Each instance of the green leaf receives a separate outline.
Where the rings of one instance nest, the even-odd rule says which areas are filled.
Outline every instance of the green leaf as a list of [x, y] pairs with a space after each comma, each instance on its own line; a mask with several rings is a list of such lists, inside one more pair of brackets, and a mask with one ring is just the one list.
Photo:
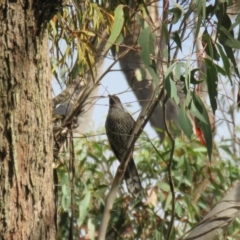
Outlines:
[[197, 38], [199, 34], [200, 27], [202, 26], [202, 22], [204, 22], [205, 18], [203, 18], [203, 7], [206, 7], [204, 6], [203, 6], [202, 1], [197, 1], [197, 13], [198, 17], [197, 18], [197, 22], [195, 28], [195, 36], [193, 37]]
[[205, 50], [205, 51], [209, 57], [210, 56], [213, 59], [217, 61], [219, 61], [220, 56], [219, 55], [215, 46], [215, 44], [212, 39], [210, 35], [208, 33], [206, 28], [202, 36], [202, 44]]
[[179, 80], [181, 78], [182, 74], [181, 68], [182, 69], [183, 67], [185, 71], [185, 64], [182, 62], [178, 62], [176, 65], [175, 70], [175, 74], [177, 79]]
[[77, 225], [80, 227], [83, 223], [88, 213], [88, 207], [90, 202], [91, 196], [90, 191], [87, 189], [85, 189], [86, 191], [84, 198], [79, 202], [79, 217], [77, 221]]
[[70, 188], [68, 186], [64, 185], [62, 187], [62, 194], [61, 205], [64, 210], [65, 211], [69, 211], [70, 203], [71, 203], [71, 199]]
[[166, 25], [163, 21], [162, 26], [162, 27], [165, 39], [165, 42], [169, 42], [169, 33]]
[[168, 194], [167, 198], [165, 203], [164, 210], [165, 211], [169, 209], [170, 209], [171, 205], [170, 205], [172, 201], [172, 195], [170, 194]]
[[78, 161], [81, 161], [85, 159], [86, 158], [87, 158], [88, 151], [87, 150], [87, 145], [84, 144], [84, 146], [83, 144], [79, 154], [78, 155], [78, 159], [77, 157]]
[[210, 4], [210, 6], [209, 4], [206, 8], [206, 17], [210, 17], [209, 18], [215, 13], [215, 6], [214, 6]]
[[169, 75], [165, 80], [165, 87], [169, 98], [174, 99], [177, 105], [178, 103], [179, 105], [179, 98], [177, 92], [176, 84], [175, 83], [171, 78]]
[[175, 211], [177, 216], [181, 218], [183, 213], [183, 209], [182, 205], [178, 202], [176, 202], [175, 207]]
[[158, 185], [158, 187], [164, 191], [169, 192], [170, 191], [170, 187], [169, 184], [168, 184], [164, 182], [160, 181], [157, 185]]
[[159, 79], [156, 72], [156, 68], [154, 60], [150, 59], [152, 58], [150, 57], [155, 55], [155, 36], [156, 35], [152, 34], [151, 29], [152, 28], [148, 27], [144, 29], [143, 30], [140, 34], [138, 41], [139, 45], [141, 46], [141, 50], [140, 55], [143, 62], [146, 68], [153, 79], [157, 86], [159, 82]]
[[154, 235], [154, 239], [161, 239], [162, 237], [162, 235], [160, 231], [156, 229], [155, 230]]
[[178, 31], [174, 31], [172, 34], [172, 38], [173, 40], [180, 49], [182, 51], [181, 39], [180, 38]]
[[[195, 73], [200, 70], [199, 69], [195, 69], [189, 70], [188, 68], [189, 72], [190, 73], [186, 74], [186, 71], [184, 77], [182, 74], [179, 79], [179, 80], [183, 82], [182, 87], [183, 93], [186, 94], [190, 91], [189, 90], [190, 83], [195, 85], [199, 84], [203, 82], [203, 80], [197, 80], [195, 77]], [[202, 75], [204, 75], [203, 72]]]
[[[112, 48], [114, 47], [115, 52], [119, 52], [119, 45], [123, 42], [124, 38], [123, 34], [121, 32], [120, 34], [115, 42], [116, 46], [115, 44]], [[113, 55], [114, 57], [116, 56], [114, 55]]]
[[171, 9], [170, 8], [167, 12], [174, 15], [173, 16], [173, 17], [170, 23], [173, 24], [177, 23], [182, 16], [184, 12], [184, 10], [181, 5], [175, 3], [175, 5], [174, 3], [175, 7]]
[[226, 14], [227, 4], [225, 3], [219, 3], [218, 6], [219, 10], [217, 11], [216, 12], [216, 16], [218, 20], [217, 23], [217, 35], [219, 34], [220, 28], [222, 25], [223, 20], [224, 22], [224, 17]]
[[221, 145], [220, 148], [224, 150], [227, 154], [231, 155], [232, 154], [231, 147], [232, 146], [226, 145]]
[[185, 103], [188, 108], [190, 108], [190, 105], [192, 101], [192, 95], [190, 91], [188, 91], [186, 95], [186, 98]]
[[206, 109], [204, 104], [200, 98], [196, 93], [193, 93], [193, 100], [191, 103], [191, 108], [190, 110], [194, 116], [198, 118], [199, 122], [200, 129], [202, 130], [203, 134], [206, 144], [208, 155], [208, 156], [211, 161], [212, 147], [212, 134], [211, 127], [207, 110]]
[[224, 45], [229, 47], [232, 48], [236, 49], [240, 49], [240, 41], [235, 39], [226, 39], [224, 43]]
[[199, 70], [197, 67], [196, 69], [192, 69], [190, 73], [190, 83], [192, 84], [196, 84], [194, 85], [202, 83], [204, 81], [202, 80], [197, 80], [195, 77], [195, 73], [199, 71]]
[[229, 59], [224, 52], [221, 45], [217, 43], [216, 44], [217, 46], [222, 60], [223, 62], [224, 69], [231, 83], [232, 86], [232, 82], [230, 68], [230, 64]]
[[208, 124], [207, 121], [202, 114], [203, 111], [201, 107], [200, 109], [198, 105], [198, 108], [196, 105], [196, 101], [195, 103], [192, 99], [190, 106], [190, 110], [192, 114], [196, 117], [202, 122], [206, 124]]
[[206, 17], [206, 0], [197, 0], [197, 9], [198, 15], [202, 16], [203, 21], [205, 21]]
[[168, 69], [167, 69], [165, 74], [165, 78], [167, 78], [173, 75], [172, 74], [173, 69], [176, 65], [176, 63], [175, 63], [171, 65], [170, 65]]
[[239, 78], [240, 76], [236, 63], [233, 51], [233, 49], [227, 46], [223, 45], [225, 51], [228, 57], [231, 61], [234, 67], [235, 73], [236, 73]]
[[184, 165], [185, 159], [183, 156], [179, 158], [177, 162], [177, 165], [175, 167], [176, 169], [180, 168]]
[[182, 106], [179, 113], [178, 120], [180, 126], [183, 131], [188, 138], [191, 139], [191, 136], [193, 132], [193, 128], [191, 122], [186, 113], [185, 107], [183, 106]]
[[229, 30], [233, 30], [236, 26], [239, 26], [240, 22], [240, 13], [238, 13], [237, 17], [235, 19], [235, 23], [233, 23], [229, 29]]
[[88, 219], [88, 225], [87, 223], [88, 227], [88, 232], [87, 232], [89, 236], [90, 240], [94, 240], [95, 226], [93, 223], [93, 221], [90, 217], [90, 219]]
[[231, 28], [231, 24], [232, 26], [231, 20], [227, 13], [226, 14], [227, 5], [226, 3], [223, 3], [219, 4], [219, 9], [216, 13], [217, 19], [218, 17], [217, 34], [218, 38], [220, 43], [222, 44], [227, 56], [233, 64], [235, 72], [239, 78], [240, 76], [236, 62], [234, 55], [233, 48], [233, 46], [239, 48], [240, 45], [239, 44], [238, 40], [235, 40], [234, 37], [234, 33], [232, 29]]
[[124, 5], [120, 5], [122, 4], [118, 5], [114, 12], [114, 21], [111, 33], [107, 43], [105, 47], [105, 51], [109, 50], [118, 38], [122, 30], [124, 23], [124, 14], [123, 9]]
[[207, 69], [207, 74], [206, 78], [208, 89], [210, 102], [214, 115], [217, 108], [217, 97], [218, 93], [217, 89], [218, 81], [218, 75], [217, 70], [215, 65], [210, 59], [204, 58], [204, 61], [206, 65]]
[[81, 71], [82, 69], [82, 67], [79, 63], [79, 61], [78, 56], [71, 71], [69, 74], [69, 78], [71, 79], [70, 82], [76, 78]]

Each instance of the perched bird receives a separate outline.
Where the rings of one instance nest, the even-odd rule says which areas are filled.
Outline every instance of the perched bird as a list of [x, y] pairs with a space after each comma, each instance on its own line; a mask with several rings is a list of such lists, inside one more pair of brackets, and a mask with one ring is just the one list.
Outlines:
[[[129, 139], [133, 131], [135, 125], [135, 121], [132, 117], [123, 107], [119, 98], [115, 95], [109, 95], [109, 109], [107, 117], [105, 124], [106, 133], [111, 147], [116, 157], [120, 162], [123, 158], [127, 148], [128, 139]], [[128, 190], [133, 196], [137, 197], [140, 192], [142, 187], [135, 163], [134, 162], [133, 158], [131, 158], [128, 165], [124, 176]]]

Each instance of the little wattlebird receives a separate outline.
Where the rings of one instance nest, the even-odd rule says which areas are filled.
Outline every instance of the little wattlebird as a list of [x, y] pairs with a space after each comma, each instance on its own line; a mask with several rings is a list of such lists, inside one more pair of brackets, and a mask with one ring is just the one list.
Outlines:
[[[128, 141], [134, 129], [135, 121], [129, 113], [124, 109], [120, 100], [116, 95], [109, 95], [109, 109], [105, 125], [106, 131], [107, 136], [112, 150], [117, 158], [120, 162], [123, 158], [127, 148]], [[134, 197], [138, 196], [142, 188], [140, 180], [134, 161], [132, 157], [129, 162], [124, 176], [128, 190]]]

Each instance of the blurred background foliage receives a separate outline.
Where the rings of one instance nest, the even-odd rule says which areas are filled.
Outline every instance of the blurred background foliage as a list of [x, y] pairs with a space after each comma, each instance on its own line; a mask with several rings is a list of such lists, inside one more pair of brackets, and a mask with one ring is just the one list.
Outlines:
[[[168, 181], [168, 172], [166, 164], [168, 162], [171, 143], [167, 138], [160, 145], [159, 140], [151, 140], [141, 137], [135, 147], [134, 157], [144, 188], [143, 195], [138, 199], [131, 198], [128, 193], [124, 182], [120, 188], [112, 212], [106, 239], [165, 239], [171, 213], [171, 200], [170, 187]], [[75, 176], [74, 186], [73, 205], [71, 205], [71, 193], [70, 189], [71, 177], [66, 164], [58, 168], [59, 186], [58, 214], [59, 220], [58, 239], [67, 239], [69, 234], [70, 219], [74, 213], [74, 225], [75, 239], [93, 239], [93, 236], [97, 237], [98, 228], [102, 217], [105, 197], [111, 185], [116, 169], [117, 162], [110, 149], [107, 141], [98, 137], [89, 139], [83, 139], [76, 141]], [[173, 161], [172, 175], [175, 187], [176, 199], [175, 206], [175, 218], [172, 239], [179, 239], [191, 228], [201, 220], [222, 197], [226, 192], [240, 178], [239, 167], [239, 159], [228, 152], [220, 157], [218, 150], [214, 148], [213, 159], [210, 164], [207, 154], [206, 148], [199, 143], [186, 142], [179, 138], [175, 138], [176, 146]], [[236, 220], [228, 231], [229, 239], [236, 239], [240, 238], [239, 220]]]
[[[234, 38], [234, 32], [239, 30], [240, 15], [237, 11], [231, 14], [227, 10], [227, 6], [233, 6], [234, 2], [179, 1], [168, 8], [168, 22], [164, 26], [167, 49], [163, 52], [167, 63], [167, 70], [169, 78], [165, 78], [168, 95], [179, 105], [179, 98], [175, 85], [182, 81], [182, 92], [187, 96], [180, 108], [185, 121], [179, 120], [179, 124], [185, 135], [179, 134], [179, 130], [174, 132], [175, 147], [171, 174], [173, 179], [176, 200], [174, 205], [175, 211], [174, 225], [171, 239], [180, 239], [208, 213], [211, 209], [239, 179], [239, 133], [239, 118], [236, 119], [236, 103], [238, 71], [237, 66], [238, 60], [239, 34]], [[84, 77], [86, 72], [90, 72], [94, 82], [94, 69], [98, 60], [97, 48], [105, 31], [113, 42], [105, 46], [105, 50], [111, 49], [112, 59], [118, 52], [118, 44], [121, 44], [135, 18], [142, 23], [142, 31], [148, 31], [147, 27], [151, 25], [151, 13], [147, 10], [152, 1], [135, 1], [134, 9], [128, 1], [88, 1], [72, 0], [55, 15], [49, 25], [49, 44], [52, 72], [59, 86], [63, 90], [78, 77]], [[69, 239], [70, 234], [74, 239], [96, 239], [104, 207], [104, 200], [113, 180], [117, 164], [105, 136], [100, 135], [105, 130], [100, 128], [98, 133], [90, 132], [80, 138], [69, 138], [70, 142], [74, 142], [74, 156], [69, 151], [69, 144], [61, 155], [61, 164], [57, 167], [58, 185], [57, 211], [58, 227], [58, 239]], [[143, 133], [135, 146], [134, 156], [144, 188], [142, 197], [134, 200], [126, 191], [125, 182], [121, 185], [112, 211], [106, 239], [164, 239], [168, 230], [172, 211], [172, 202], [168, 176], [168, 166], [172, 145], [167, 135], [162, 142], [157, 138], [153, 139]], [[191, 114], [200, 121], [200, 125], [204, 123], [203, 134], [207, 143], [212, 143], [212, 136], [208, 134], [215, 130], [213, 145], [203, 146], [192, 131]], [[236, 219], [226, 234], [227, 239], [240, 239], [239, 219]], [[150, 31], [148, 37], [139, 40], [140, 46], [150, 54], [152, 50], [150, 44], [154, 36], [154, 32]], [[194, 42], [201, 30], [205, 28], [202, 40], [202, 53], [198, 52]], [[208, 89], [201, 92], [206, 102], [199, 104], [198, 95], [200, 82], [205, 82]], [[215, 129], [201, 109], [207, 113], [216, 111]], [[198, 54], [205, 54], [206, 72], [198, 66]], [[188, 49], [184, 52], [189, 35], [193, 36], [191, 41], [192, 51]], [[229, 131], [225, 138], [217, 134], [220, 128]], [[68, 161], [72, 156], [74, 172]], [[172, 71], [177, 75], [177, 81], [172, 75]], [[141, 69], [141, 75], [145, 74], [146, 69]], [[158, 12], [161, 18], [162, 5]], [[154, 78], [157, 70], [150, 75]], [[207, 156], [211, 154], [211, 162]], [[196, 77], [198, 72], [202, 77]]]

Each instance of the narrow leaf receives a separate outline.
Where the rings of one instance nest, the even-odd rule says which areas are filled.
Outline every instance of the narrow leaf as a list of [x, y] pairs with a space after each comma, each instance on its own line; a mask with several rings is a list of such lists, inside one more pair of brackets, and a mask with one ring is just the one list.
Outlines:
[[169, 42], [169, 34], [168, 29], [165, 23], [163, 21], [162, 26], [162, 27], [165, 39], [165, 42]]
[[[192, 108], [191, 111], [196, 117], [197, 117], [199, 121], [199, 125], [203, 133], [204, 139], [206, 143], [207, 150], [209, 159], [211, 160], [212, 148], [212, 134], [211, 127], [207, 110], [206, 109], [204, 104], [200, 98], [195, 92], [193, 95], [193, 100], [191, 105], [194, 105], [197, 110], [198, 114], [197, 113], [198, 116], [195, 115], [196, 111], [192, 112]], [[199, 113], [202, 116], [199, 118]], [[204, 119], [204, 121], [201, 120]]]
[[230, 70], [230, 64], [229, 59], [224, 52], [221, 45], [217, 43], [217, 45], [221, 58], [223, 62], [224, 69], [232, 85], [231, 73]]
[[210, 56], [213, 59], [217, 61], [218, 61], [220, 57], [215, 46], [215, 44], [212, 39], [208, 32], [207, 33], [207, 29], [206, 28], [202, 36], [202, 44], [205, 50], [205, 51], [209, 57]]
[[195, 103], [192, 99], [190, 106], [190, 110], [192, 114], [196, 117], [202, 122], [206, 124], [208, 124], [207, 119], [205, 119], [205, 118], [202, 114], [203, 111], [201, 107], [197, 106], [199, 107], [196, 106], [196, 101]]
[[236, 49], [240, 49], [240, 41], [235, 39], [226, 39], [224, 43], [224, 45], [229, 47], [232, 48]]
[[179, 113], [178, 120], [180, 126], [183, 131], [188, 138], [191, 139], [191, 136], [193, 132], [192, 127], [191, 121], [189, 119], [186, 113], [185, 107], [183, 106], [182, 106]]
[[175, 83], [171, 78], [171, 77], [168, 76], [165, 80], [165, 87], [169, 98], [174, 99], [177, 105], [178, 103], [179, 105], [179, 98], [177, 92], [176, 84]]
[[219, 4], [219, 11], [216, 12], [216, 15], [218, 19], [217, 32], [218, 38], [220, 43], [222, 44], [227, 56], [233, 64], [235, 72], [239, 78], [240, 76], [236, 62], [232, 46], [234, 46], [238, 48], [239, 45], [237, 40], [234, 40], [234, 33], [232, 29], [231, 28], [231, 24], [232, 26], [231, 20], [226, 11], [227, 7], [227, 3], [223, 3]]
[[174, 14], [173, 15], [172, 19], [171, 24], [173, 24], [177, 23], [182, 16], [184, 12], [184, 10], [181, 5], [175, 3], [175, 5], [174, 3], [175, 7], [169, 10], [168, 9], [168, 13]]
[[140, 34], [138, 41], [139, 45], [141, 46], [141, 50], [140, 55], [143, 62], [146, 68], [156, 84], [158, 84], [159, 80], [158, 75], [157, 77], [155, 62], [150, 57], [155, 55], [155, 35], [151, 32], [151, 28], [149, 27], [148, 27], [144, 29], [143, 30]]
[[79, 202], [79, 217], [77, 223], [78, 226], [80, 227], [83, 223], [86, 217], [88, 212], [88, 208], [90, 201], [91, 195], [89, 191], [87, 190], [85, 195], [83, 199]]
[[191, 69], [190, 76], [190, 83], [192, 84], [196, 84], [194, 85], [199, 84], [204, 81], [202, 80], [197, 80], [195, 77], [195, 73], [199, 71], [199, 69], [197, 68], [192, 70]]
[[178, 31], [174, 31], [172, 35], [173, 35], [172, 39], [173, 39], [177, 46], [178, 47], [179, 47], [182, 52], [182, 48], [180, 36], [179, 37]]
[[88, 219], [88, 225], [87, 223], [88, 227], [88, 233], [90, 240], [94, 240], [95, 226], [93, 223], [93, 220], [92, 219]]
[[114, 21], [111, 33], [107, 43], [105, 47], [105, 51], [109, 50], [118, 38], [120, 34], [123, 27], [124, 21], [124, 14], [123, 9], [124, 5], [120, 5], [122, 4], [118, 5], [114, 12]]
[[176, 64], [175, 71], [176, 79], [180, 79], [182, 75], [182, 73], [181, 69], [184, 68], [185, 71], [185, 64], [183, 62], [179, 62]]
[[214, 63], [209, 59], [205, 58], [204, 60], [207, 68], [207, 74], [206, 78], [208, 89], [210, 102], [214, 115], [217, 108], [217, 98], [218, 90], [217, 92], [218, 79], [218, 75], [217, 70]]

